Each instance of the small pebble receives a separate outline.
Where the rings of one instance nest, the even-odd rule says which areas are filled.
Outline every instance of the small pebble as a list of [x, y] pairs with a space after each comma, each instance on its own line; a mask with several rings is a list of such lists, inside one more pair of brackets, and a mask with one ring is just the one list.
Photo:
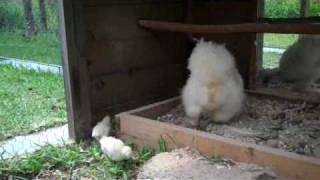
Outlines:
[[267, 141], [266, 144], [266, 145], [270, 147], [277, 148], [278, 146], [278, 140], [272, 139], [271, 139]]

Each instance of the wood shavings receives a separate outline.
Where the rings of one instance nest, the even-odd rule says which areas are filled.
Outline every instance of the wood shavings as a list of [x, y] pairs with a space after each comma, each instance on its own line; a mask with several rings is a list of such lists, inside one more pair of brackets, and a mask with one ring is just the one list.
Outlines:
[[[211, 133], [245, 142], [253, 143], [281, 149], [287, 151], [314, 157], [320, 157], [320, 106], [306, 103], [304, 102], [297, 102], [293, 103], [288, 101], [275, 99], [264, 97], [259, 97], [249, 96], [244, 107], [243, 113], [233, 121], [228, 124], [221, 124], [215, 123], [205, 114], [201, 116], [200, 125], [200, 129]], [[185, 114], [182, 105], [178, 105], [165, 115], [156, 118], [160, 121], [165, 122], [187, 127], [185, 118]]]

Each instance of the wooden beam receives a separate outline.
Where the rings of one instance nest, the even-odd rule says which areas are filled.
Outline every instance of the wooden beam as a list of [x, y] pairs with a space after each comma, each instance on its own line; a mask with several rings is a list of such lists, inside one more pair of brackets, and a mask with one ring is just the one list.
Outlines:
[[288, 89], [280, 88], [259, 88], [255, 90], [246, 90], [246, 94], [247, 93], [251, 95], [268, 97], [272, 97], [285, 100], [292, 101], [300, 101], [307, 102], [313, 104], [320, 104], [320, 93], [314, 92], [310, 92], [306, 94], [304, 94], [296, 93]]
[[262, 17], [258, 18], [258, 22], [261, 23], [303, 23], [301, 24], [306, 23], [320, 23], [320, 17], [316, 16], [312, 17], [308, 17], [292, 18], [270, 18]]
[[[126, 113], [118, 114], [116, 118], [120, 124], [119, 136], [127, 142], [132, 142], [136, 144], [140, 147], [146, 146], [150, 146], [158, 149], [158, 143], [161, 137], [165, 140], [169, 149], [185, 147], [191, 147], [197, 149], [204, 155], [208, 157], [215, 155], [220, 155], [238, 162], [253, 163], [263, 166], [269, 167], [276, 173], [281, 176], [297, 180], [299, 179], [318, 180], [320, 176], [320, 163], [319, 159], [299, 155], [272, 148], [240, 142], [227, 138], [204, 132], [181, 127], [133, 115]], [[150, 112], [154, 111], [151, 107]]]
[[177, 32], [184, 33], [210, 34], [217, 33], [287, 33], [310, 34], [320, 34], [320, 23], [247, 23], [239, 24], [217, 25], [202, 25], [188, 24], [172, 22], [155, 21], [147, 20], [140, 20], [139, 23], [142, 27], [154, 30], [165, 31]]

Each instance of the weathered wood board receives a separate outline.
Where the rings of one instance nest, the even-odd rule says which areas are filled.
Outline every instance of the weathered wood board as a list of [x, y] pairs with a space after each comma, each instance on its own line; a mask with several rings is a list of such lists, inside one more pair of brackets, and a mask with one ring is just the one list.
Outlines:
[[118, 136], [119, 136], [126, 141], [136, 143], [139, 147], [148, 146], [158, 148], [158, 143], [161, 138], [165, 140], [170, 150], [171, 149], [189, 146], [195, 148], [200, 151], [203, 155], [210, 157], [214, 155], [220, 155], [226, 158], [232, 159], [238, 162], [254, 163], [260, 165], [269, 167], [279, 175], [290, 179], [303, 180], [318, 180], [320, 177], [320, 160], [315, 158], [308, 157], [272, 148], [240, 142], [227, 138], [208, 133], [164, 123], [158, 121], [152, 120], [156, 117], [166, 112], [179, 103], [179, 98], [175, 98], [143, 107], [132, 111], [121, 113], [116, 116], [116, 119], [119, 124], [119, 129]]
[[126, 110], [168, 98], [177, 95], [186, 78], [187, 41], [185, 35], [167, 32], [153, 32], [140, 27], [138, 23], [139, 18], [163, 20], [183, 21], [185, 16], [185, 3], [181, 0], [167, 0], [161, 1], [149, 0], [145, 1], [137, 0], [124, 0], [120, 1], [112, 0], [85, 0], [85, 17], [87, 24], [88, 42], [87, 57], [90, 80], [90, 90], [92, 117], [92, 126], [104, 116], [107, 114], [111, 115]]

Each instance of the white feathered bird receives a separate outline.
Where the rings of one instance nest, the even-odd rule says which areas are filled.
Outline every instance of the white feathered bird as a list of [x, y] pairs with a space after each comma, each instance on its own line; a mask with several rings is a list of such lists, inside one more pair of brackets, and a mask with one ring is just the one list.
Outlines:
[[190, 70], [190, 76], [185, 86], [182, 91], [182, 100], [187, 116], [192, 120], [191, 123], [194, 126], [199, 126], [199, 122], [200, 114], [204, 112], [208, 113], [216, 122], [226, 122], [232, 119], [236, 115], [241, 112], [241, 110], [245, 96], [243, 88], [243, 81], [235, 65], [234, 58], [228, 50], [222, 45], [211, 42], [205, 42], [202, 38], [196, 45], [189, 59], [188, 69]]
[[92, 133], [92, 137], [93, 137], [98, 140], [102, 137], [105, 136], [109, 136], [111, 128], [110, 118], [109, 116], [105, 116], [102, 121], [101, 121], [93, 128]]
[[130, 147], [125, 145], [122, 141], [116, 138], [112, 137], [106, 137], [104, 136], [99, 140], [102, 151], [111, 159], [115, 161], [119, 161], [127, 159], [130, 159], [132, 156], [132, 151]]
[[132, 151], [130, 147], [125, 145], [121, 140], [113, 137], [109, 136], [111, 128], [110, 116], [105, 116], [102, 121], [101, 121], [93, 128], [92, 133], [92, 137], [93, 137], [99, 141], [102, 151], [111, 159], [115, 161], [120, 161], [122, 160], [131, 158], [132, 154]]

